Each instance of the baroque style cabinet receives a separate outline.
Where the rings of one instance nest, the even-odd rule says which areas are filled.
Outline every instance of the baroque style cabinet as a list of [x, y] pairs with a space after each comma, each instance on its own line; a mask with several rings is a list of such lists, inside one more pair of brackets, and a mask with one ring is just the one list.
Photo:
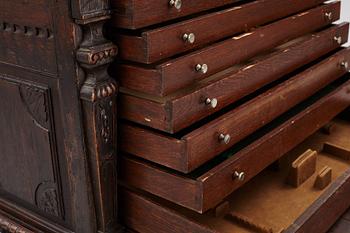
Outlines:
[[115, 121], [117, 84], [107, 73], [107, 67], [117, 53], [117, 47], [103, 37], [103, 24], [110, 18], [109, 1], [103, 0], [0, 0], [0, 177], [0, 232], [41, 232], [110, 233], [119, 231], [116, 214], [117, 205], [116, 196], [116, 125]]

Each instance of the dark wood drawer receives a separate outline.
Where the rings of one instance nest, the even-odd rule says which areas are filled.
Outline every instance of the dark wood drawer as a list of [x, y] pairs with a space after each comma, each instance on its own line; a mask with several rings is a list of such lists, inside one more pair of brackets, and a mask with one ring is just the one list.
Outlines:
[[[333, 38], [343, 38], [342, 43], [346, 43], [348, 36], [348, 24], [341, 24], [330, 28], [315, 34], [298, 39], [281, 46], [270, 54], [260, 57], [254, 61], [234, 68], [233, 71], [229, 71], [215, 78], [211, 77], [201, 81], [196, 86], [178, 92], [166, 97], [157, 98], [121, 88], [120, 110], [120, 116], [125, 119], [166, 132], [171, 133], [177, 132], [204, 118], [218, 111], [241, 98], [313, 61], [320, 57], [341, 46]], [[308, 57], [303, 55], [308, 53]]]
[[[151, 25], [167, 21], [173, 19], [196, 13], [210, 9], [219, 7], [237, 2], [239, 0], [188, 0], [184, 1], [158, 0], [147, 0], [147, 2], [140, 0], [112, 0], [111, 3], [112, 8], [114, 8], [112, 21], [115, 26], [123, 28], [133, 29], [140, 28]], [[182, 1], [181, 8], [177, 4], [178, 10], [171, 2], [178, 3]]]
[[[350, 105], [350, 81], [348, 81], [329, 93], [325, 94], [316, 102], [312, 101], [307, 104], [303, 104], [301, 110], [293, 110], [292, 117], [288, 114], [277, 121], [282, 123], [271, 124], [272, 126], [258, 132], [253, 136], [249, 137], [257, 140], [250, 139], [242, 142], [230, 150], [233, 152], [227, 152], [202, 168], [186, 176], [177, 174], [169, 170], [160, 168], [156, 166], [128, 156], [122, 156], [120, 162], [120, 179], [125, 183], [136, 188], [147, 191], [153, 194], [200, 213], [203, 213], [219, 204], [222, 200], [258, 174], [265, 168], [308, 137]], [[236, 171], [245, 173], [245, 177], [242, 181], [233, 178]], [[239, 148], [248, 143], [246, 141], [253, 141], [241, 150], [235, 151]]]
[[312, 7], [322, 3], [325, 0], [310, 0], [302, 1], [288, 0], [284, 1], [276, 0], [259, 0], [246, 4], [240, 5], [173, 24], [153, 29], [145, 29], [140, 32], [140, 35], [136, 36], [118, 33], [116, 36], [116, 42], [121, 48], [119, 56], [123, 59], [143, 63], [153, 63], [169, 57], [219, 40], [247, 30], [258, 25], [264, 24]]
[[182, 172], [188, 173], [222, 152], [228, 149], [239, 141], [263, 126], [267, 124], [280, 115], [317, 92], [318, 91], [347, 72], [349, 66], [340, 66], [350, 60], [350, 49], [344, 49], [304, 71], [243, 104], [230, 110], [213, 120], [201, 125], [197, 125], [173, 136], [166, 135], [146, 129], [141, 128], [125, 123], [121, 125], [121, 149], [125, 152], [139, 156], [157, 163]]
[[[194, 83], [209, 76], [253, 57], [258, 54], [269, 50], [285, 42], [314, 31], [328, 25], [339, 18], [340, 6], [340, 2], [334, 2], [329, 4], [286, 18], [259, 28], [255, 30], [234, 37], [174, 59], [168, 60], [160, 64], [153, 68], [146, 68], [141, 66], [131, 65], [114, 65], [118, 72], [117, 77], [123, 87], [159, 96], [163, 96]], [[331, 19], [326, 18], [325, 13], [333, 15]]]
[[[331, 184], [324, 190], [313, 189], [312, 185], [308, 184], [308, 188], [298, 189], [290, 188], [279, 179], [270, 180], [264, 182], [264, 176], [258, 177], [253, 184], [239, 190], [236, 195], [234, 194], [226, 201], [226, 212], [222, 212], [223, 216], [217, 215], [212, 211], [202, 215], [193, 213], [158, 198], [128, 190], [121, 187], [119, 195], [122, 222], [127, 226], [141, 233], [181, 233], [186, 232], [221, 233], [276, 232], [297, 233], [325, 233], [344, 212], [350, 204], [350, 170], [346, 170], [345, 166], [349, 166], [349, 163], [342, 162], [343, 167], [336, 171], [337, 173]], [[271, 188], [267, 188], [259, 186], [259, 181], [277, 186], [287, 187], [283, 192], [277, 189], [271, 194]], [[335, 159], [323, 155], [323, 165], [335, 162]], [[270, 172], [263, 173], [267, 179], [279, 174]], [[248, 212], [242, 205], [244, 205], [256, 213], [244, 214], [240, 214]], [[265, 194], [268, 199], [264, 203], [264, 198], [261, 198], [261, 194]], [[269, 201], [279, 207], [266, 204]], [[268, 228], [271, 231], [261, 231]], [[271, 208], [266, 210], [266, 206]], [[281, 196], [284, 198], [281, 202]]]

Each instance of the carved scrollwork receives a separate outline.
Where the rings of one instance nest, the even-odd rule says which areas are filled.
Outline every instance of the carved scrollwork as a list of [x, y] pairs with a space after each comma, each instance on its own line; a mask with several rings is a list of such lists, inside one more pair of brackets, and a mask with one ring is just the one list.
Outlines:
[[34, 121], [43, 128], [48, 129], [48, 116], [47, 97], [45, 91], [45, 90], [37, 88], [33, 86], [26, 85], [22, 85], [18, 88], [20, 88], [20, 93], [22, 101], [26, 107], [26, 108], [28, 112], [31, 116]]
[[36, 204], [38, 208], [47, 213], [54, 216], [61, 217], [62, 215], [61, 209], [59, 205], [58, 197], [57, 193], [57, 189], [55, 184], [51, 182], [45, 182], [40, 184], [39, 183], [36, 193], [35, 198]]

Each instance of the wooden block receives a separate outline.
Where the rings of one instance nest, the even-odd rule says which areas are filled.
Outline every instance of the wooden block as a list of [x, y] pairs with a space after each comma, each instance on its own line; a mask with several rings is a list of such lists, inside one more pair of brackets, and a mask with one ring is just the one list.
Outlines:
[[337, 145], [327, 142], [324, 144], [323, 151], [327, 153], [338, 157], [345, 160], [350, 160], [350, 150], [349, 148], [345, 148], [341, 146]]
[[332, 134], [333, 130], [334, 132], [335, 126], [333, 122], [330, 122], [328, 123], [322, 127], [321, 132], [328, 135]]
[[222, 217], [228, 214], [230, 210], [230, 205], [228, 201], [224, 201], [226, 202], [223, 202], [216, 207], [214, 213], [216, 218], [217, 217]]
[[332, 168], [326, 166], [321, 170], [316, 178], [315, 184], [315, 188], [322, 190], [328, 186], [331, 183], [332, 179]]
[[317, 152], [309, 149], [304, 153], [297, 159], [292, 163], [292, 166], [289, 172], [288, 178], [287, 180], [288, 184], [289, 184], [295, 187], [299, 187], [302, 184], [308, 179], [315, 173], [316, 169]]

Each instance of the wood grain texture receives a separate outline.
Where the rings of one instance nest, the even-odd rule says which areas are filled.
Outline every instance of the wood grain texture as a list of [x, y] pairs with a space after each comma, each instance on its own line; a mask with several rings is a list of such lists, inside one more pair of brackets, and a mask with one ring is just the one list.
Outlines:
[[[154, 84], [151, 86], [163, 86], [162, 92], [155, 94], [162, 95], [166, 95], [187, 86], [234, 65], [247, 60], [258, 54], [269, 50], [285, 42], [324, 27], [335, 21], [339, 18], [340, 10], [340, 2], [334, 2], [323, 6], [321, 6], [275, 22], [261, 27], [240, 35], [235, 36], [231, 38], [173, 59], [167, 60], [157, 65], [153, 69], [159, 72], [161, 76], [161, 84]], [[147, 93], [147, 85], [140, 89], [132, 86], [127, 86], [124, 80], [131, 79], [138, 84], [138, 78], [133, 72], [125, 69], [126, 73], [119, 73], [118, 79], [121, 83], [121, 86]], [[207, 64], [209, 70], [204, 74], [195, 70], [197, 64]], [[333, 16], [331, 20], [325, 18], [325, 12], [331, 13]], [[151, 79], [156, 82], [158, 79], [155, 77]]]
[[[308, 0], [303, 2], [292, 0], [283, 1], [275, 0], [261, 0], [239, 5], [219, 11], [161, 27], [149, 30], [143, 30], [140, 36], [131, 36], [123, 34], [119, 34], [115, 35], [117, 43], [121, 48], [120, 58], [132, 61], [150, 64], [172, 56], [178, 54], [182, 53], [236, 34], [267, 23], [321, 4], [324, 0]], [[182, 35], [192, 33], [196, 36], [193, 44], [185, 41]], [[208, 30], [210, 28], [215, 30]]]
[[[112, 0], [111, 3], [113, 10], [113, 16], [112, 20], [114, 25], [118, 27], [125, 28], [134, 29], [143, 27], [162, 22], [192, 14], [214, 8], [238, 2], [238, 0], [219, 0], [215, 1], [207, 0], [191, 0], [183, 1], [182, 4], [181, 10], [177, 10], [169, 5], [169, 1], [155, 0], [148, 0], [146, 5], [143, 0]], [[150, 11], [153, 14], [149, 14]]]
[[[316, 131], [348, 106], [350, 105], [350, 97], [347, 93], [347, 89], [350, 85], [348, 81], [347, 83], [298, 114], [285, 122], [232, 156], [228, 159], [199, 177], [191, 178], [174, 174], [170, 171], [158, 167], [132, 158], [122, 156], [120, 163], [120, 179], [126, 184], [151, 193], [171, 201], [177, 204], [201, 213], [206, 211], [216, 206], [227, 196], [250, 180], [270, 164]], [[234, 171], [244, 171], [246, 176], [244, 182], [232, 179]], [[332, 106], [331, 110], [328, 106]]]
[[[339, 65], [344, 61], [350, 60], [350, 49], [344, 49], [290, 79], [267, 91], [259, 96], [207, 123], [186, 134], [179, 139], [166, 141], [174, 143], [173, 147], [177, 146], [180, 142], [186, 144], [185, 150], [180, 152], [181, 162], [186, 164], [185, 168], [174, 164], [170, 164], [161, 152], [154, 147], [150, 146], [149, 136], [155, 134], [150, 130], [138, 130], [137, 127], [131, 127], [127, 130], [123, 130], [124, 126], [121, 126], [124, 137], [121, 138], [121, 149], [126, 152], [136, 155], [169, 167], [182, 172], [188, 173], [232, 146], [239, 141], [274, 119], [289, 109], [307, 98], [343, 75], [348, 71]], [[230, 141], [226, 144], [219, 140], [219, 134], [226, 134], [230, 135]], [[134, 130], [137, 134], [141, 140], [136, 140]], [[162, 147], [161, 141], [155, 143]], [[158, 137], [162, 137], [157, 132]], [[127, 147], [122, 144], [128, 144]]]
[[[333, 37], [338, 37], [347, 38], [349, 25], [345, 23], [330, 28], [298, 40], [276, 49], [276, 51], [261, 57], [242, 67], [220, 74], [215, 79], [204, 80], [196, 85], [162, 98], [154, 100], [151, 96], [146, 96], [139, 93], [133, 93], [127, 90], [121, 90], [120, 110], [121, 109], [120, 117], [147, 126], [170, 133], [175, 133], [206, 117], [266, 85], [301, 67], [341, 46], [333, 41]], [[216, 98], [218, 102], [216, 107], [212, 108], [205, 103], [206, 98]], [[145, 80], [138, 84], [147, 86], [149, 78], [148, 74], [143, 74]], [[145, 121], [146, 117], [150, 121]], [[342, 40], [345, 44], [346, 39]], [[141, 71], [138, 75], [142, 75]]]

